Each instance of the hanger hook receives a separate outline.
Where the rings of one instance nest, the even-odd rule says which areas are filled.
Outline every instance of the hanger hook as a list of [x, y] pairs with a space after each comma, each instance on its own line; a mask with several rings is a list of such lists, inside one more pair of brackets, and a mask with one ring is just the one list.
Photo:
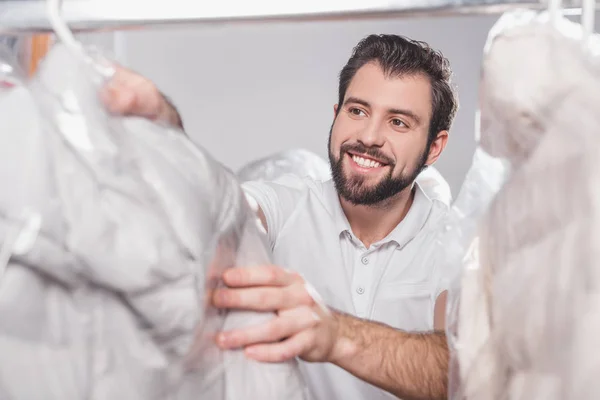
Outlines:
[[71, 49], [80, 52], [82, 46], [80, 44], [75, 38], [73, 34], [61, 16], [61, 12], [62, 0], [47, 0], [46, 5], [49, 21], [58, 39]]
[[562, 15], [562, 0], [549, 0], [548, 7], [550, 22], [554, 27], [556, 27], [560, 18]]
[[582, 9], [581, 22], [583, 30], [583, 40], [586, 41], [594, 32], [596, 6], [595, 0], [582, 0]]

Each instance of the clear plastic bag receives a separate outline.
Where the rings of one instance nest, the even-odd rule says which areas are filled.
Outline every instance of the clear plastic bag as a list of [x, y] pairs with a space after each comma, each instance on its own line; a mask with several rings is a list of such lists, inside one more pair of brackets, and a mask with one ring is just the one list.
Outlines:
[[[448, 334], [451, 353], [450, 399], [526, 400], [595, 399], [600, 398], [600, 364], [594, 351], [600, 332], [600, 250], [595, 239], [600, 233], [600, 196], [597, 189], [600, 114], [596, 111], [600, 100], [600, 66], [598, 56], [600, 41], [597, 35], [584, 44], [581, 26], [563, 19], [551, 24], [548, 14], [521, 10], [504, 14], [491, 31], [485, 49], [481, 87], [480, 148], [487, 153], [505, 160], [505, 175], [492, 190], [488, 180], [466, 179], [463, 198], [480, 199], [473, 203], [457, 201], [449, 223], [449, 234], [443, 238], [453, 261], [461, 265], [461, 273], [449, 294]], [[477, 167], [474, 162], [470, 176], [487, 174], [490, 163]]]
[[[446, 314], [446, 334], [451, 353], [450, 366], [449, 392], [451, 399], [461, 399], [461, 375], [460, 366], [468, 363], [465, 359], [469, 359], [478, 353], [478, 346], [473, 339], [471, 332], [464, 333], [464, 327], [460, 326], [461, 318], [461, 306], [468, 304], [473, 307], [484, 305], [478, 297], [479, 293], [462, 293], [461, 290], [465, 284], [470, 285], [472, 281], [478, 279], [478, 223], [487, 210], [490, 203], [504, 182], [509, 171], [509, 167], [505, 161], [491, 156], [479, 146], [475, 150], [471, 166], [460, 191], [447, 216], [444, 232], [441, 236], [440, 243], [446, 270], [454, 271], [455, 276], [449, 275], [450, 281], [443, 284], [448, 288], [448, 298]], [[468, 314], [476, 314], [473, 310]]]
[[26, 76], [23, 68], [24, 46], [30, 42], [22, 37], [8, 36], [4, 36], [0, 35], [0, 90], [4, 90], [9, 89], [24, 81]]
[[0, 284], [0, 394], [7, 399], [81, 400], [86, 398], [142, 400], [185, 399], [304, 399], [304, 388], [296, 362], [264, 364], [247, 360], [241, 351], [219, 352], [213, 341], [216, 332], [261, 323], [273, 318], [273, 314], [216, 310], [209, 305], [210, 292], [223, 283], [219, 279], [224, 269], [270, 263], [267, 247], [235, 176], [192, 143], [181, 132], [137, 118], [121, 118], [108, 115], [99, 102], [99, 90], [111, 69], [96, 55], [84, 59], [60, 45], [53, 48], [32, 80], [0, 96], [0, 143], [4, 156], [0, 161], [0, 177], [6, 189], [0, 197], [0, 240], [6, 244], [11, 223], [29, 209], [39, 223], [34, 238], [12, 255]]
[[446, 180], [436, 168], [432, 166], [429, 166], [417, 176], [416, 181], [424, 192], [432, 199], [436, 199], [449, 206], [452, 204], [452, 196], [450, 187]]
[[315, 180], [324, 181], [330, 179], [331, 175], [329, 164], [322, 158], [316, 154], [304, 149], [292, 149], [273, 154], [269, 156], [253, 161], [245, 165], [238, 170], [237, 175], [242, 182], [253, 181], [275, 181], [283, 176], [287, 174], [293, 174], [302, 177], [309, 177]]

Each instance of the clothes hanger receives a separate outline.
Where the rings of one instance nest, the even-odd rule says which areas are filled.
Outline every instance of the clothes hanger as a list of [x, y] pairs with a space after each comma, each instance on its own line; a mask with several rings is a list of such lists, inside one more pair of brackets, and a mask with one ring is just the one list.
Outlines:
[[78, 57], [88, 64], [92, 69], [99, 73], [103, 80], [110, 80], [115, 72], [115, 68], [113, 64], [99, 53], [91, 49], [84, 49], [84, 47], [75, 37], [73, 33], [64, 20], [61, 15], [62, 4], [63, 0], [46, 0], [46, 10], [50, 24], [58, 40], [63, 44], [77, 57]]
[[83, 46], [75, 38], [72, 32], [63, 19], [62, 20], [61, 14], [62, 0], [46, 0], [46, 10], [50, 24], [60, 42], [67, 46], [70, 50], [78, 55], [82, 56], [84, 55]]
[[561, 19], [562, 15], [562, 0], [549, 0], [548, 7], [548, 11], [550, 22], [554, 27], [557, 27], [560, 19]]
[[583, 30], [583, 40], [585, 44], [587, 41], [594, 32], [595, 24], [596, 2], [595, 0], [582, 0], [582, 7], [581, 22]]

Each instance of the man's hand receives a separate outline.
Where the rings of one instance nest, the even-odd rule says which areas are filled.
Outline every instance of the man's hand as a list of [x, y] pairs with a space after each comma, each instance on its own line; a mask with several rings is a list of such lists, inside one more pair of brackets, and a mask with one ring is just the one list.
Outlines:
[[225, 349], [244, 347], [246, 355], [253, 359], [264, 362], [280, 362], [296, 357], [313, 362], [328, 362], [333, 353], [337, 332], [337, 320], [331, 312], [316, 302], [307, 289], [304, 280], [299, 275], [274, 266], [262, 266], [249, 268], [237, 268], [226, 271], [223, 278], [229, 288], [216, 290], [213, 299], [214, 305], [220, 308], [242, 309], [258, 311], [273, 311], [277, 314], [276, 318], [265, 324], [234, 331], [220, 333], [217, 338], [218, 345]]
[[136, 73], [120, 66], [116, 66], [116, 72], [110, 81], [102, 90], [100, 94], [103, 102], [109, 111], [114, 114], [126, 116], [136, 116], [146, 118], [153, 121], [165, 122], [178, 127], [183, 128], [181, 119], [179, 114], [173, 105], [165, 98], [151, 81]]
[[360, 379], [385, 390], [400, 398], [410, 400], [435, 400], [447, 398], [448, 366], [448, 348], [444, 332], [412, 333], [401, 331], [379, 323], [363, 320], [334, 311], [330, 311], [316, 303], [300, 276], [277, 267], [236, 268], [228, 270], [224, 275], [224, 281], [230, 288], [217, 290], [212, 300], [217, 307], [261, 311], [277, 311], [277, 318], [265, 324], [236, 331], [220, 333], [216, 341], [223, 349], [244, 347], [248, 357], [265, 362], [281, 362], [297, 356], [307, 361], [318, 362], [330, 362], [346, 370]]

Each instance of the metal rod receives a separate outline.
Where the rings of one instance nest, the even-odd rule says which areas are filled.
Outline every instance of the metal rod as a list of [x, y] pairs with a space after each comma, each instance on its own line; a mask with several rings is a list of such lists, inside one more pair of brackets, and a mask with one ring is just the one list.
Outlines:
[[[546, 8], [539, 0], [338, 0], [222, 0], [215, 1], [202, 0], [63, 0], [62, 16], [73, 31], [118, 30], [161, 25], [257, 22], [386, 18], [404, 16], [428, 16], [478, 14], [497, 14], [516, 7], [533, 8]], [[45, 0], [0, 0], [0, 33], [17, 33], [22, 32], [35, 33], [52, 31], [45, 9]], [[579, 0], [565, 0], [564, 7], [578, 6]]]

